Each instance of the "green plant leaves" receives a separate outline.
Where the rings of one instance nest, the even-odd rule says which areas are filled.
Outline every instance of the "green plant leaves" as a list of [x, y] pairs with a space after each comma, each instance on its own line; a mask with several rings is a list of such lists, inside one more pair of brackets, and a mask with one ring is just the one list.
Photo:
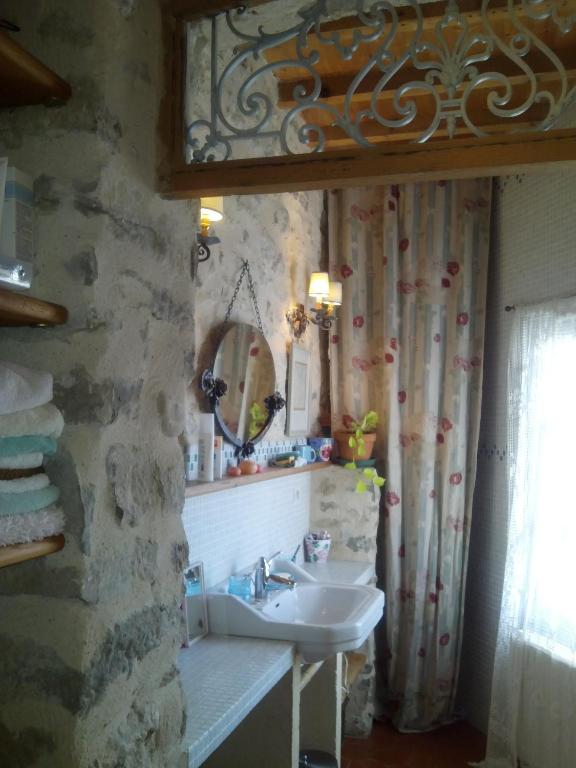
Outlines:
[[364, 432], [374, 431], [378, 423], [378, 414], [372, 410], [367, 412], [364, 416], [360, 425], [361, 430]]
[[363, 473], [366, 477], [371, 478], [375, 478], [373, 477], [377, 476], [377, 471], [373, 468], [364, 468]]
[[356, 493], [362, 494], [366, 492], [367, 491], [367, 487], [365, 483], [361, 480], [358, 480], [355, 489]]
[[357, 469], [356, 464], [355, 462], [349, 462], [344, 465], [344, 467], [345, 469], [353, 471]]
[[357, 443], [356, 439], [352, 436], [350, 436], [348, 442], [349, 447], [352, 448], [356, 448], [357, 444]]
[[384, 478], [378, 476], [373, 479], [373, 484], [378, 487], [380, 488], [384, 486], [385, 482]]

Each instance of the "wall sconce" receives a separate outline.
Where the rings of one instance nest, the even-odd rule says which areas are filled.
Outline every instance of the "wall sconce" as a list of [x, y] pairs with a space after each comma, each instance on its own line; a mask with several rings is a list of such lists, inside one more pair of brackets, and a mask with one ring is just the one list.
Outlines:
[[307, 312], [303, 304], [298, 304], [286, 314], [287, 321], [295, 338], [300, 339], [304, 334], [309, 323], [313, 323], [323, 330], [329, 331], [335, 319], [335, 307], [342, 305], [342, 286], [340, 282], [330, 281], [328, 273], [324, 272], [316, 272], [311, 274], [308, 295], [316, 300], [316, 305]]
[[200, 230], [197, 234], [197, 262], [200, 263], [206, 261], [210, 258], [210, 246], [220, 243], [220, 239], [211, 233], [211, 229], [213, 224], [223, 220], [223, 197], [205, 197], [201, 199], [200, 226]]

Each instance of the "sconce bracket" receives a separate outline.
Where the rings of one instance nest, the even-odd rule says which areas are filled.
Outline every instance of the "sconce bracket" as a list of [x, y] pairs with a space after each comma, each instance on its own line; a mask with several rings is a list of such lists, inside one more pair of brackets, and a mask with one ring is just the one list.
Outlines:
[[219, 238], [215, 236], [206, 236], [201, 233], [197, 233], [196, 258], [196, 263], [201, 263], [207, 261], [210, 257], [211, 253], [210, 248], [211, 245], [215, 245], [221, 242]]
[[327, 331], [331, 329], [334, 318], [334, 308], [330, 305], [324, 305], [321, 307], [314, 307], [310, 310], [313, 315], [310, 319], [312, 323], [316, 324], [321, 329]]
[[298, 340], [302, 338], [307, 328], [310, 323], [317, 325], [322, 330], [329, 331], [335, 319], [334, 307], [331, 305], [324, 305], [321, 307], [314, 307], [308, 312], [306, 312], [304, 305], [299, 302], [293, 309], [286, 313], [286, 318], [294, 337]]

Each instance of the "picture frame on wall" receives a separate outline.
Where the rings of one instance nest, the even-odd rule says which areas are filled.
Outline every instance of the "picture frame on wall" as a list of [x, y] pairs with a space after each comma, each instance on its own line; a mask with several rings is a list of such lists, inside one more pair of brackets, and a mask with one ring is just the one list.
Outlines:
[[202, 561], [191, 565], [184, 570], [185, 594], [183, 606], [185, 629], [184, 645], [188, 647], [209, 633], [207, 603]]
[[292, 344], [289, 355], [288, 370], [287, 411], [286, 434], [291, 437], [307, 437], [309, 432], [310, 373], [310, 352], [300, 345]]

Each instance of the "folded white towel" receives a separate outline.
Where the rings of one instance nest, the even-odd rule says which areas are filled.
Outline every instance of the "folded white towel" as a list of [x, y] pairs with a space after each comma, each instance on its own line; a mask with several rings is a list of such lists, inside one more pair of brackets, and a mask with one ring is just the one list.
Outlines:
[[6, 415], [0, 415], [0, 437], [42, 436], [52, 438], [58, 438], [62, 432], [64, 425], [63, 417], [57, 407], [49, 403], [33, 408]]
[[30, 469], [40, 467], [43, 462], [43, 454], [39, 452], [38, 453], [20, 454], [14, 456], [0, 457], [0, 469]]
[[37, 474], [29, 477], [19, 478], [7, 480], [0, 480], [0, 493], [19, 493], [40, 490], [49, 486], [50, 484], [50, 480], [46, 474]]
[[37, 511], [13, 516], [0, 517], [0, 546], [3, 546], [40, 540], [44, 538], [62, 533], [64, 526], [64, 515], [60, 507], [53, 505]]
[[53, 378], [51, 374], [31, 369], [6, 361], [0, 361], [0, 414], [8, 414], [36, 407], [50, 402], [53, 397]]

